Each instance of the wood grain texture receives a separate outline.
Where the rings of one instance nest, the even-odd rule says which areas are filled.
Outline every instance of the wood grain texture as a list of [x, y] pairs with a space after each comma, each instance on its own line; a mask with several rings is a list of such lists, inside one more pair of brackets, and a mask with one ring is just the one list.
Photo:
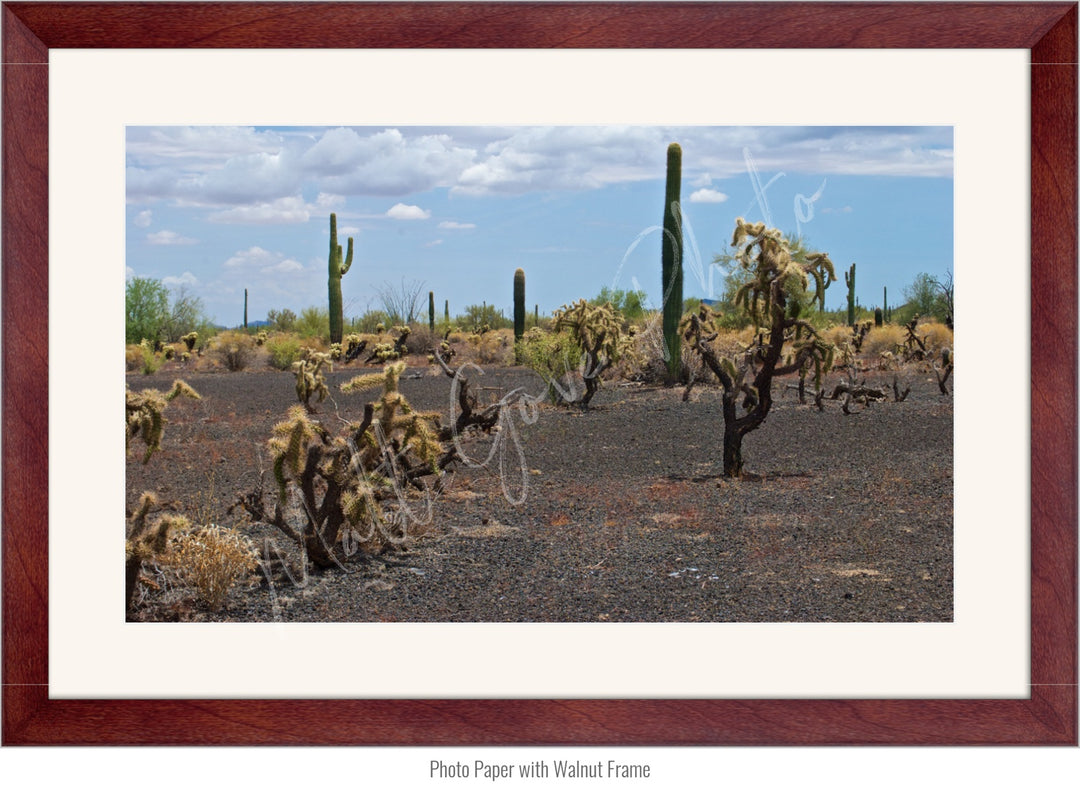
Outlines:
[[48, 93], [47, 50], [35, 34], [3, 9], [3, 117], [2, 268], [3, 328], [2, 363], [2, 545], [4, 734], [17, 731], [30, 712], [7, 704], [7, 690], [47, 684], [48, 628], [47, 596], [48, 388], [48, 282], [47, 253], [48, 216], [47, 103]]
[[13, 3], [9, 4], [49, 47], [306, 48], [458, 48], [513, 47], [846, 48], [912, 47], [917, 48], [1030, 48], [1044, 36], [1069, 5], [1005, 3], [988, 10], [987, 3], [679, 3], [677, 7], [661, 3], [392, 3], [211, 3]]
[[[61, 4], [4, 4], [3, 379], [3, 737], [6, 744], [690, 745], [695, 744], [1077, 744], [1076, 583], [1077, 541], [1076, 438], [1077, 309], [1076, 4], [617, 4], [529, 5], [469, 4]], [[47, 694], [47, 393], [47, 171], [47, 58], [51, 47], [178, 47], [674, 47], [1023, 48], [1032, 50], [1032, 645], [1032, 696], [1023, 700], [568, 700], [564, 701], [50, 700]]]

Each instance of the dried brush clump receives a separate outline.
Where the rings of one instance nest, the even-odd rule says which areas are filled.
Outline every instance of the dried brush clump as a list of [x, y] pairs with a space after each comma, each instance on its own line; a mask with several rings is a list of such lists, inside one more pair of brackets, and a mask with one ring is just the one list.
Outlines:
[[208, 525], [178, 536], [173, 540], [168, 561], [183, 582], [195, 588], [200, 598], [213, 611], [222, 609], [230, 590], [243, 576], [255, 570], [258, 565], [258, 557], [250, 541], [236, 530], [216, 525]]

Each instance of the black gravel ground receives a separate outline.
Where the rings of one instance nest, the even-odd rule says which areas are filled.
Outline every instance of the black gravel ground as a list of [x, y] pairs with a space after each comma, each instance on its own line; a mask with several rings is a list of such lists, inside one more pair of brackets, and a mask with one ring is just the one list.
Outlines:
[[[953, 398], [940, 394], [932, 373], [907, 370], [898, 376], [913, 389], [907, 401], [876, 403], [845, 416], [838, 401], [826, 401], [823, 413], [782, 391], [765, 425], [743, 442], [747, 474], [741, 481], [720, 478], [722, 421], [718, 391], [702, 387], [685, 403], [680, 389], [607, 385], [587, 413], [549, 407], [506, 411], [513, 424], [493, 438], [467, 439], [464, 450], [480, 461], [494, 449], [494, 460], [483, 468], [458, 467], [448, 489], [432, 505], [431, 519], [409, 525], [410, 538], [400, 550], [374, 559], [349, 561], [342, 569], [305, 575], [296, 563], [295, 579], [278, 578], [271, 585], [261, 574], [233, 590], [224, 610], [212, 614], [161, 575], [162, 591], [144, 591], [132, 617], [138, 620], [508, 622], [875, 622], [950, 621], [953, 616]], [[162, 450], [144, 467], [133, 453], [128, 466], [128, 504], [147, 489], [194, 520], [239, 526], [261, 545], [268, 539], [287, 558], [297, 554], [283, 534], [225, 513], [238, 495], [254, 488], [269, 463], [264, 443], [295, 397], [289, 372], [180, 373], [204, 398], [172, 402]], [[449, 411], [450, 379], [427, 369], [412, 369], [400, 389], [417, 408]], [[535, 375], [523, 369], [492, 369], [472, 382], [494, 400], [517, 387], [537, 397], [546, 389]], [[330, 423], [359, 415], [364, 398], [331, 390], [334, 399], [321, 405], [319, 418]], [[178, 372], [128, 375], [131, 388], [168, 388]], [[869, 372], [868, 385], [891, 385], [893, 374]], [[335, 385], [357, 373], [339, 370], [328, 378]]]

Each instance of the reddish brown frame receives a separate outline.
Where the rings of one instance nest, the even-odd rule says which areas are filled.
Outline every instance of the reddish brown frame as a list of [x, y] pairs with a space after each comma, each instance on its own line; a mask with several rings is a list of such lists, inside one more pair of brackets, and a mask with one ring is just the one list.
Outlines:
[[[3, 443], [3, 742], [8, 745], [173, 744], [535, 745], [954, 744], [1077, 744], [1077, 452], [1075, 384], [1077, 356], [1077, 7], [1076, 3], [914, 3], [910, 4], [780, 3], [369, 4], [279, 3], [3, 3]], [[1023, 48], [1031, 51], [1032, 324], [1031, 441], [1031, 697], [1018, 700], [53, 700], [48, 695], [47, 493], [48, 489], [48, 61], [50, 48], [127, 48], [463, 48], [507, 47], [620, 48]]]

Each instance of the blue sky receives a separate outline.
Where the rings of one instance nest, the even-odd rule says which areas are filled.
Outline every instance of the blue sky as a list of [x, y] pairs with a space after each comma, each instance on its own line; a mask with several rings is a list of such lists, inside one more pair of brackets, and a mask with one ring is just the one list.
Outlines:
[[[325, 306], [330, 212], [337, 214], [340, 243], [354, 237], [354, 266], [341, 282], [347, 317], [380, 307], [378, 290], [421, 281], [424, 312], [427, 290], [434, 291], [440, 315], [445, 299], [456, 316], [468, 305], [487, 302], [511, 314], [513, 270], [526, 271], [527, 304], [546, 314], [575, 298], [595, 296], [603, 286], [644, 289], [654, 307], [660, 303], [660, 240], [667, 145], [677, 141], [683, 148], [682, 209], [686, 220], [684, 296], [719, 296], [723, 274], [710, 264], [716, 254], [727, 252], [736, 216], [802, 234], [810, 247], [828, 253], [839, 271], [857, 262], [857, 297], [866, 307], [880, 304], [884, 285], [894, 306], [918, 272], [942, 275], [953, 266], [953, 137], [951, 127], [614, 127], [129, 127], [126, 131], [126, 276], [153, 277], [201, 298], [209, 315], [229, 327], [242, 321], [244, 288], [249, 290], [249, 319], [263, 318], [269, 309]], [[826, 307], [840, 307], [845, 301], [843, 278], [827, 292]]]

